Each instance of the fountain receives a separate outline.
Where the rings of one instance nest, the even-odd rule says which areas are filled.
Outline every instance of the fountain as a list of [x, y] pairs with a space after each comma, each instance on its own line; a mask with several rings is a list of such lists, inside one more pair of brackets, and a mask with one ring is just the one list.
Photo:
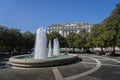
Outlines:
[[49, 41], [48, 52], [48, 57], [52, 57], [52, 51], [51, 44], [51, 40]]
[[78, 56], [74, 54], [69, 54], [67, 55], [63, 53], [62, 55], [60, 52], [59, 47], [59, 43], [58, 38], [55, 38], [54, 41], [53, 49], [53, 53], [52, 54], [51, 39], [49, 42], [48, 51], [47, 49], [47, 45], [46, 30], [43, 28], [39, 28], [36, 33], [35, 49], [34, 54], [30, 54], [24, 55], [14, 56], [9, 59], [9, 61], [12, 66], [12, 68], [30, 68], [41, 67], [45, 67], [52, 66], [61, 65], [74, 62], [75, 61], [78, 59]]
[[59, 51], [59, 43], [58, 38], [55, 38], [54, 41], [53, 51], [53, 55], [58, 56], [60, 52]]
[[35, 52], [34, 59], [45, 59], [47, 56], [47, 42], [46, 33], [45, 29], [41, 28], [38, 29], [36, 34], [37, 34], [35, 46]]

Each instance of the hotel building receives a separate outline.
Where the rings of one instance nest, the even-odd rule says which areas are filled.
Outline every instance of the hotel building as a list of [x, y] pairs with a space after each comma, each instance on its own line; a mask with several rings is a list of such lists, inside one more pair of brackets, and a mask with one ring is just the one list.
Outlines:
[[67, 37], [65, 36], [69, 35], [70, 32], [77, 33], [79, 33], [81, 29], [86, 29], [89, 33], [90, 31], [93, 26], [93, 24], [91, 24], [83, 22], [76, 22], [74, 23], [60, 24], [55, 24], [48, 26], [47, 30], [48, 32], [49, 33], [54, 32], [54, 31], [59, 33], [60, 34], [64, 37]]

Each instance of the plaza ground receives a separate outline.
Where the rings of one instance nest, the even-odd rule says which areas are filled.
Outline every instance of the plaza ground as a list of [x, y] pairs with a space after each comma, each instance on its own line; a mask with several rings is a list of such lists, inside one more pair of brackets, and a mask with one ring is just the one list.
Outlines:
[[82, 61], [80, 61], [70, 64], [58, 66], [50, 67], [40, 68], [24, 69], [13, 69], [11, 68], [7, 65], [8, 63], [9, 56], [1, 57], [0, 58], [0, 80], [120, 80], [120, 57], [116, 57], [102, 56], [98, 56], [95, 54], [78, 54], [79, 57], [82, 58]]

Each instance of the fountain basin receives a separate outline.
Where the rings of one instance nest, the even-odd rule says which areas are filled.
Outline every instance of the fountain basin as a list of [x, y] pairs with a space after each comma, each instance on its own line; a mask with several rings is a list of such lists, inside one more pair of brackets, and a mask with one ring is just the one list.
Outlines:
[[52, 58], [40, 59], [35, 59], [31, 58], [34, 56], [30, 54], [28, 55], [29, 54], [25, 55], [14, 56], [9, 59], [9, 61], [12, 66], [13, 67], [28, 68], [43, 67], [48, 67], [53, 66], [62, 65], [74, 62], [74, 61], [78, 60], [78, 56], [74, 54], [69, 54], [67, 55], [63, 54], [58, 56], [50, 57]]

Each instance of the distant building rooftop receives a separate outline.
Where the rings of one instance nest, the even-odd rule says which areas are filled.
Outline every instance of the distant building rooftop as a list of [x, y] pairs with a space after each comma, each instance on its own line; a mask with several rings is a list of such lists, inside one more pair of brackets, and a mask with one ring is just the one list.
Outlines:
[[54, 31], [58, 32], [59, 33], [64, 37], [67, 37], [65, 36], [69, 35], [70, 32], [78, 33], [80, 30], [84, 28], [85, 29], [89, 32], [90, 32], [91, 28], [92, 26], [93, 28], [93, 24], [91, 24], [84, 22], [75, 22], [73, 23], [59, 24], [53, 24], [49, 26], [48, 27], [48, 33], [50, 33]]

